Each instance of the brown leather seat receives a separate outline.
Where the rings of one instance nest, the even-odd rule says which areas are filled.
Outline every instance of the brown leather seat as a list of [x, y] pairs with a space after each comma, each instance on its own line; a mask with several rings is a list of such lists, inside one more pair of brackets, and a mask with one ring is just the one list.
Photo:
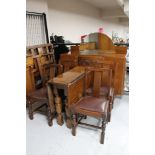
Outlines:
[[32, 97], [34, 99], [43, 100], [47, 100], [48, 96], [47, 92], [47, 88], [45, 87], [38, 89], [28, 94], [27, 96], [30, 98]]
[[[86, 112], [87, 111], [88, 111], [87, 115], [89, 115], [89, 111], [90, 112], [94, 112], [96, 113], [97, 111], [97, 114], [94, 115], [100, 116], [104, 114], [102, 113], [107, 113], [108, 109], [108, 100], [104, 99], [106, 98], [100, 97], [101, 98], [90, 96], [86, 96], [88, 97], [83, 98], [78, 102], [76, 104], [73, 108], [73, 111], [79, 112], [85, 114]], [[92, 114], [90, 115], [91, 117], [92, 115]]]

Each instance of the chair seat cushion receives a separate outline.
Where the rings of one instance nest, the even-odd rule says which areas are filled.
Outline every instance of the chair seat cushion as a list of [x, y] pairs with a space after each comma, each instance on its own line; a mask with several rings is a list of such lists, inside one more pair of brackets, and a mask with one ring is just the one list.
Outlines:
[[31, 99], [43, 100], [47, 100], [48, 99], [47, 88], [45, 87], [38, 89], [28, 94], [27, 97]]
[[103, 97], [97, 98], [99, 97], [87, 96], [85, 97], [84, 97], [72, 107], [73, 112], [81, 113], [79, 112], [82, 111], [88, 111], [96, 113], [101, 113], [99, 114], [106, 113], [108, 109], [108, 104], [109, 104], [107, 99]]

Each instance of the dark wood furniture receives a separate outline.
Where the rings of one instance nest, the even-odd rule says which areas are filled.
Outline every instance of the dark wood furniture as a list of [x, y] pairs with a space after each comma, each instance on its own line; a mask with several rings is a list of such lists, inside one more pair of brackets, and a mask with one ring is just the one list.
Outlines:
[[[30, 65], [30, 64], [33, 65], [34, 71], [35, 86], [36, 88], [40, 88], [42, 84], [43, 80], [42, 82], [43, 76], [43, 72], [42, 68], [43, 69], [42, 65], [50, 63], [55, 63], [54, 54], [53, 45], [51, 44], [39, 44], [41, 45], [27, 46], [26, 49], [26, 63]], [[33, 64], [32, 62], [33, 60]], [[44, 69], [46, 69], [45, 67]]]
[[[95, 65], [95, 62], [98, 61], [98, 60], [103, 62], [103, 63], [108, 61], [117, 65], [118, 66], [114, 68], [115, 75], [114, 84], [115, 91], [115, 95], [123, 95], [124, 91], [124, 83], [125, 75], [126, 65], [126, 61], [125, 54], [118, 54], [114, 51], [116, 50], [84, 50], [85, 51], [80, 51], [78, 58], [78, 65], [87, 66], [91, 66]], [[63, 54], [64, 59], [68, 61], [65, 63], [69, 66], [72, 66], [73, 62], [74, 64], [74, 59], [72, 58], [71, 60], [71, 57], [75, 57], [71, 55], [73, 54]], [[104, 79], [106, 80], [104, 82], [106, 83], [108, 79]], [[69, 67], [65, 67], [68, 68], [67, 71], [69, 68]], [[61, 60], [60, 63], [61, 65]]]
[[63, 72], [65, 72], [73, 68], [78, 65], [78, 56], [71, 54], [69, 55], [65, 54], [61, 54], [60, 58], [60, 62], [59, 62], [62, 66], [63, 64]]
[[[58, 66], [59, 67], [61, 66], [57, 64], [53, 64], [49, 63], [50, 64], [44, 64], [43, 68], [44, 67], [49, 69], [48, 75], [46, 74], [42, 74], [45, 75], [41, 78], [43, 78], [43, 87], [39, 89], [37, 89], [26, 94], [27, 104], [28, 102], [29, 118], [32, 119], [33, 119], [33, 114], [34, 112], [39, 110], [45, 107], [45, 111], [39, 111], [42, 112], [46, 112], [48, 115], [48, 123], [50, 127], [52, 124], [53, 117], [54, 113], [52, 110], [54, 107], [53, 108], [54, 103], [50, 104], [52, 100], [53, 103], [52, 97], [53, 99], [53, 95], [51, 91], [49, 92], [46, 90], [48, 89], [46, 85], [47, 80], [52, 79], [55, 75], [55, 70]], [[33, 75], [32, 71], [30, 75], [29, 73], [28, 76], [30, 76], [30, 79]], [[37, 60], [39, 59], [38, 57]], [[50, 99], [50, 103], [49, 101]]]
[[[39, 85], [40, 84], [36, 82], [36, 77], [38, 77], [40, 75], [38, 66], [37, 61], [33, 56], [32, 54], [27, 54], [26, 57], [26, 93], [30, 92], [32, 90], [36, 89]], [[33, 78], [32, 76], [30, 80], [28, 74], [30, 74], [30, 68], [29, 68], [30, 66], [33, 73]], [[33, 80], [33, 82], [30, 81]], [[31, 84], [34, 83], [34, 85]]]
[[[87, 40], [90, 42], [86, 44], [92, 43], [96, 45], [96, 49], [83, 50], [79, 51], [78, 58], [78, 64], [80, 65], [89, 66], [91, 65], [92, 67], [93, 62], [100, 60], [104, 62], [105, 61], [110, 61], [115, 63], [116, 65], [117, 63], [117, 68], [115, 68], [115, 73], [116, 73], [115, 77], [114, 86], [115, 90], [115, 94], [120, 96], [123, 95], [124, 91], [124, 84], [126, 65], [126, 57], [127, 47], [121, 46], [115, 46], [112, 41], [106, 34], [96, 33], [92, 33], [87, 36]], [[67, 60], [67, 56], [70, 61], [70, 54], [65, 54], [65, 56]], [[105, 82], [106, 83], [108, 79], [106, 79]]]
[[[109, 111], [109, 107], [111, 103], [111, 96], [112, 98], [110, 91], [111, 93], [112, 75], [112, 70], [108, 68], [91, 67], [87, 67], [89, 68], [86, 68], [84, 84], [84, 95], [80, 100], [76, 102], [72, 102], [72, 103], [69, 107], [71, 111], [73, 120], [72, 133], [73, 136], [77, 135], [76, 134], [76, 128], [78, 124], [86, 125], [89, 126], [97, 128], [102, 130], [101, 134], [101, 138], [100, 143], [103, 144], [104, 142], [104, 136], [105, 132], [106, 124], [108, 121], [109, 114], [108, 116]], [[83, 123], [81, 122], [82, 118], [86, 117], [84, 116], [89, 116], [101, 118], [102, 119], [102, 123], [101, 126], [89, 125], [91, 124]], [[109, 83], [108, 96], [105, 96], [105, 92], [103, 91], [102, 90], [102, 78], [103, 72], [108, 72], [109, 76]], [[88, 75], [91, 73], [93, 73], [93, 82], [88, 88], [87, 81]], [[91, 89], [91, 93], [88, 93], [87, 95], [87, 90], [90, 89]]]
[[38, 55], [40, 53], [45, 53], [43, 54], [48, 53], [53, 53], [54, 52], [53, 49], [53, 45], [51, 44], [38, 44], [40, 45], [27, 46], [26, 48], [27, 54], [32, 54], [34, 57], [34, 55]]
[[[34, 78], [32, 70], [33, 70], [32, 66], [28, 66], [27, 68], [26, 66], [26, 93], [28, 93], [34, 90], [35, 88], [34, 82]], [[32, 76], [31, 77], [31, 75], [32, 75]]]
[[32, 55], [34, 57], [40, 56], [40, 59], [42, 60], [40, 60], [42, 64], [45, 63], [49, 63], [49, 61], [53, 63], [55, 63], [54, 52], [53, 45], [51, 44], [39, 44], [41, 45], [28, 46], [26, 49], [27, 53], [25, 54], [30, 55]]
[[[95, 60], [91, 60], [87, 59], [87, 61], [81, 62], [80, 66], [81, 65], [86, 67], [90, 66], [89, 67], [101, 68], [105, 68], [113, 71], [112, 72], [111, 82], [109, 84], [109, 72], [103, 72], [101, 78], [102, 90], [102, 94], [104, 93], [105, 96], [108, 97], [109, 89], [110, 86], [111, 88], [110, 87], [111, 104], [109, 106], [108, 120], [110, 123], [111, 116], [111, 112], [113, 107], [115, 96], [115, 83], [116, 77], [117, 63], [116, 63], [112, 61], [103, 61], [102, 57], [101, 59]], [[87, 76], [87, 80], [86, 87], [89, 88], [92, 84], [93, 80], [93, 76], [92, 75], [88, 75], [90, 76]], [[91, 90], [89, 89], [87, 89], [87, 94], [90, 94], [91, 92]]]
[[[64, 90], [64, 94], [66, 97], [65, 103], [65, 107], [67, 119], [67, 127], [70, 128], [71, 128], [71, 123], [70, 112], [68, 108], [68, 104], [69, 105], [73, 102], [77, 101], [82, 95], [83, 91], [83, 80], [84, 76], [85, 68], [81, 66], [77, 66], [70, 70], [61, 74], [58, 76], [54, 78], [49, 80], [48, 83], [48, 89], [49, 93], [53, 88], [53, 92], [55, 97], [55, 104], [57, 115], [57, 123], [60, 125], [62, 125], [64, 121], [63, 119], [62, 112], [62, 101], [58, 93], [59, 88], [60, 89]], [[51, 103], [49, 104], [53, 104], [53, 99], [48, 101]], [[52, 111], [55, 111], [55, 109], [54, 107]]]
[[[92, 61], [97, 61], [99, 60], [103, 62], [106, 61], [110, 61], [115, 63], [116, 65], [117, 63], [117, 68], [115, 68], [115, 79], [114, 84], [115, 94], [118, 95], [123, 95], [124, 91], [124, 83], [125, 75], [126, 61], [125, 54], [118, 54], [114, 51], [116, 50], [101, 50], [97, 49], [99, 50], [88, 50], [80, 51], [79, 60], [80, 61], [78, 61], [80, 65], [85, 65], [87, 64], [88, 66], [92, 64], [94, 62]], [[105, 79], [105, 83], [106, 83], [108, 79]]]
[[70, 52], [71, 50], [71, 55], [73, 55], [78, 56], [79, 54], [79, 50], [80, 52], [79, 47], [80, 46], [71, 46], [70, 49], [71, 47]]
[[33, 60], [32, 56], [27, 56], [26, 59], [26, 93], [28, 93], [34, 90], [35, 90], [35, 86], [34, 71], [34, 67]]
[[[32, 119], [33, 119], [33, 112], [37, 111], [38, 110], [44, 110], [44, 112], [48, 112], [49, 124], [51, 127], [52, 123], [53, 111], [51, 110], [55, 107], [52, 106], [55, 104], [49, 104], [49, 97], [51, 101], [52, 99], [52, 92], [49, 93], [47, 90], [46, 83], [49, 79], [51, 79], [57, 75], [57, 74], [62, 73], [62, 66], [59, 64], [55, 64], [54, 54], [53, 52], [52, 45], [50, 44], [41, 44], [43, 45], [39, 45], [27, 47], [27, 72], [26, 76], [27, 80], [27, 91], [26, 95], [29, 112], [29, 118]], [[35, 78], [39, 76], [41, 79], [41, 81], [42, 85], [39, 88], [39, 89], [36, 88], [34, 89], [35, 82], [36, 84]], [[36, 70], [37, 70], [37, 75], [36, 73], [35, 69]]]
[[[122, 53], [121, 50], [122, 52], [122, 47], [123, 47], [124, 51], [125, 54], [127, 52], [127, 48], [128, 47], [121, 46], [115, 46], [110, 37], [105, 34], [101, 33], [92, 33], [86, 36], [86, 40], [89, 42], [95, 42], [96, 46], [96, 49], [101, 49], [99, 50], [107, 51], [114, 50], [117, 54]], [[117, 51], [115, 51], [116, 50], [117, 48]]]

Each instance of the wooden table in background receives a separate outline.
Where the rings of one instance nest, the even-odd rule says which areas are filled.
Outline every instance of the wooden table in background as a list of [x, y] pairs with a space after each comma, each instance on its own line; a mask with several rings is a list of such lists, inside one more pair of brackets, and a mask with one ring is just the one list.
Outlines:
[[[57, 123], [60, 125], [62, 125], [64, 121], [63, 122], [62, 109], [62, 102], [60, 97], [58, 93], [58, 89], [63, 89], [64, 91], [64, 95], [66, 96], [65, 105], [66, 114], [67, 118], [67, 122], [66, 123], [68, 128], [71, 128], [71, 125], [70, 112], [68, 108], [68, 106], [74, 102], [75, 102], [82, 96], [83, 90], [83, 81], [85, 69], [85, 67], [79, 66], [76, 67], [52, 79], [48, 81], [48, 92], [50, 95], [53, 87], [53, 92], [55, 96], [55, 100], [57, 116]], [[53, 103], [53, 98], [48, 97], [50, 98], [49, 99], [50, 105], [54, 104]], [[52, 109], [52, 113], [55, 110], [55, 109]], [[51, 106], [52, 108], [55, 106]], [[52, 85], [52, 89], [51, 87]]]

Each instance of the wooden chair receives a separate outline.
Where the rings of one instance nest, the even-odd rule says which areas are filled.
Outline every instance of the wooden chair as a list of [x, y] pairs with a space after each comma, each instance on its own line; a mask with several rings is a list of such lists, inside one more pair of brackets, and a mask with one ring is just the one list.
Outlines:
[[33, 66], [26, 66], [26, 94], [28, 94], [30, 92], [35, 90], [35, 84], [34, 77]]
[[[44, 45], [46, 46], [41, 46], [40, 48], [40, 45], [37, 49], [38, 53], [39, 54], [34, 57], [37, 59], [37, 63], [40, 74], [42, 81], [43, 85], [45, 84], [43, 83], [47, 80], [43, 78], [45, 78], [45, 76], [48, 80], [49, 72], [48, 74], [49, 70], [49, 65], [51, 64], [55, 64], [54, 52], [49, 49], [50, 46], [47, 44]], [[61, 69], [63, 68], [59, 67], [57, 70], [58, 71], [62, 72], [61, 71]], [[61, 66], [62, 65], [57, 65], [60, 66]], [[55, 71], [56, 72], [56, 69]]]
[[77, 55], [67, 54], [61, 54], [60, 58], [60, 62], [59, 62], [62, 66], [63, 64], [63, 72], [65, 72], [73, 68], [78, 65], [78, 56]]
[[[27, 101], [28, 103], [29, 117], [32, 121], [33, 117], [33, 114], [34, 112], [39, 110], [43, 108], [45, 108], [45, 111], [41, 111], [39, 112], [43, 112], [47, 113], [48, 117], [48, 122], [49, 126], [52, 126], [52, 122], [53, 116], [54, 114], [52, 112], [50, 107], [53, 105], [49, 105], [49, 103], [47, 91], [46, 83], [49, 79], [53, 78], [56, 74], [55, 75], [56, 68], [62, 68], [62, 66], [58, 64], [54, 64], [48, 63], [50, 64], [46, 64], [42, 65], [42, 67], [47, 69], [47, 68], [49, 69], [48, 74], [44, 74], [45, 69], [43, 69], [42, 76], [43, 83], [43, 87], [39, 89], [37, 89], [27, 94], [26, 95]], [[29, 71], [32, 73], [28, 75], [30, 79], [31, 79], [33, 75], [32, 71]], [[35, 59], [39, 60], [38, 61], [40, 60], [39, 57]]]
[[41, 78], [38, 65], [36, 57], [38, 55], [32, 55], [35, 54], [31, 52], [35, 50], [33, 49], [31, 49], [27, 48], [26, 61], [26, 66], [32, 66], [34, 74], [33, 73], [34, 76], [35, 88], [40, 88], [41, 84], [42, 84], [41, 79]]
[[[44, 68], [46, 71], [46, 68], [42, 67], [44, 64], [48, 64], [50, 63], [55, 64], [55, 62], [53, 46], [52, 44], [39, 44], [41, 45], [28, 46], [26, 49], [27, 57], [27, 61], [28, 63], [31, 57], [33, 58], [33, 64], [35, 71], [34, 75], [35, 79], [35, 86], [36, 88], [40, 88], [42, 84], [43, 80], [42, 82], [43, 75], [41, 74], [43, 73], [42, 69]], [[36, 59], [39, 57], [39, 60]]]
[[45, 62], [48, 63], [48, 62], [55, 63], [54, 53], [53, 46], [50, 44], [47, 44], [43, 45], [37, 48], [38, 52], [41, 57], [42, 60], [45, 64]]
[[[104, 67], [108, 68], [112, 70], [112, 85], [111, 89], [112, 103], [110, 106], [110, 110], [111, 108], [110, 112], [112, 110], [115, 96], [115, 88], [114, 90], [116, 83], [116, 72], [118, 65], [116, 62], [112, 61], [105, 61], [105, 60], [101, 58], [99, 59], [96, 61], [97, 60], [92, 60], [88, 59], [83, 61], [82, 59], [79, 63], [79, 65], [80, 65], [88, 67], [88, 66], [91, 67], [98, 67], [96, 68]], [[107, 72], [103, 72], [102, 77], [102, 94], [104, 91], [105, 96], [109, 95], [108, 94], [108, 89], [109, 85], [108, 80], [109, 82], [109, 76]], [[90, 86], [92, 79], [92, 77], [89, 77], [89, 80], [87, 80], [87, 85]], [[87, 94], [90, 93], [91, 93], [89, 88], [88, 90], [87, 88]], [[110, 117], [108, 117], [109, 119], [110, 122]]]
[[[78, 124], [82, 124], [88, 126], [94, 127], [102, 130], [101, 134], [101, 138], [100, 143], [103, 144], [104, 142], [104, 136], [105, 132], [106, 124], [108, 121], [109, 114], [108, 116], [109, 111], [109, 107], [111, 103], [111, 94], [110, 90], [111, 88], [112, 70], [108, 68], [102, 68], [88, 67], [87, 69], [86, 67], [85, 77], [84, 95], [78, 102], [70, 104], [70, 109], [72, 114], [73, 122], [72, 131], [72, 135], [75, 136], [76, 134], [76, 128]], [[109, 74], [109, 87], [108, 96], [105, 96], [103, 91], [103, 95], [102, 93], [102, 76], [103, 72], [108, 72]], [[102, 120], [102, 125], [100, 126], [91, 125], [86, 123], [83, 123], [81, 122], [82, 118], [85, 118], [85, 116], [89, 116], [101, 118]], [[90, 89], [92, 89], [92, 93], [91, 94], [87, 94], [87, 79], [91, 72], [92, 74], [93, 72], [93, 83]], [[82, 115], [84, 116], [79, 116]]]

